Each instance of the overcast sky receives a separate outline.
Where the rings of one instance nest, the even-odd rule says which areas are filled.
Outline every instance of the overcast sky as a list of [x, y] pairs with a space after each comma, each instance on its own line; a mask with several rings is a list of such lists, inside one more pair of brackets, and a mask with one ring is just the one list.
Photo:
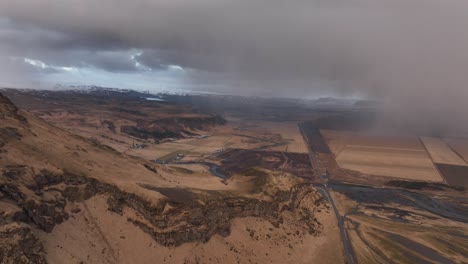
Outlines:
[[468, 110], [468, 2], [464, 0], [193, 0], [5, 0], [0, 2], [0, 85], [39, 87], [52, 86], [57, 83], [70, 84], [95, 84], [104, 86], [156, 90], [178, 89], [249, 95], [308, 97], [325, 95], [354, 96], [375, 98], [390, 104], [389, 108], [412, 110], [411, 115], [418, 116], [429, 111], [438, 119], [448, 119], [448, 112], [462, 119]]

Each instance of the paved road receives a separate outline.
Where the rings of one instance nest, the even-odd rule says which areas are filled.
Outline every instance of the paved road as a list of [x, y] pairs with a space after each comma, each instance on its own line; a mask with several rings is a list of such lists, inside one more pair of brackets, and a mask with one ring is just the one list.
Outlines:
[[343, 219], [339, 212], [333, 199], [329, 191], [328, 184], [328, 179], [324, 176], [320, 167], [320, 164], [316, 156], [316, 153], [312, 151], [309, 144], [308, 139], [306, 135], [303, 130], [302, 124], [298, 124], [302, 135], [307, 146], [311, 163], [316, 173], [319, 177], [322, 183], [323, 184], [313, 184], [314, 187], [320, 192], [323, 197], [329, 201], [332, 206], [333, 210], [335, 214], [340, 232], [341, 238], [343, 244], [345, 260], [347, 264], [352, 264], [356, 263], [350, 242], [345, 228], [344, 227]]
[[334, 212], [337, 220], [338, 226], [340, 230], [340, 233], [343, 244], [345, 259], [345, 260], [347, 264], [351, 264], [355, 263], [354, 258], [353, 252], [351, 246], [346, 230], [345, 231], [343, 220], [341, 215], [340, 215], [335, 203], [331, 196], [329, 192], [328, 187], [315, 185], [313, 186], [320, 192], [322, 196], [328, 200], [332, 206]]

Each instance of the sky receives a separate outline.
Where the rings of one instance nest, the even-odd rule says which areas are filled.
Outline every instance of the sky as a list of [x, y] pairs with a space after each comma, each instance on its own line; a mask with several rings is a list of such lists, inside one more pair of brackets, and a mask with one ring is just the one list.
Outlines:
[[443, 125], [451, 123], [448, 119], [466, 121], [468, 94], [468, 1], [462, 0], [174, 0], [5, 0], [0, 2], [0, 86], [31, 87], [51, 87], [57, 84], [77, 84], [150, 90], [183, 90], [245, 95], [280, 96], [306, 98], [320, 96], [358, 97], [380, 100], [387, 116], [395, 116], [403, 120], [434, 119]]

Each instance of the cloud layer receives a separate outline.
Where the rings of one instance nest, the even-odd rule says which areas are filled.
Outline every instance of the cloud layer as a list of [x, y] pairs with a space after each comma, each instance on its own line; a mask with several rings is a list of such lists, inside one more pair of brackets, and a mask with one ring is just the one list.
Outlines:
[[[326, 94], [366, 96], [384, 102], [386, 115], [401, 120], [416, 121], [421, 116], [430, 116], [433, 120], [424, 120], [425, 123], [452, 127], [467, 120], [468, 80], [468, 2], [461, 0], [315, 0], [311, 1], [245, 0], [198, 0], [194, 1], [172, 0], [142, 0], [138, 1], [106, 0], [97, 1], [89, 0], [19, 0], [0, 2], [0, 15], [6, 19], [0, 20], [0, 55], [38, 60], [59, 69], [63, 67], [82, 68], [115, 74], [156, 75], [167, 72], [185, 87], [234, 94], [301, 97]], [[174, 73], [174, 69], [184, 69], [183, 74]]]

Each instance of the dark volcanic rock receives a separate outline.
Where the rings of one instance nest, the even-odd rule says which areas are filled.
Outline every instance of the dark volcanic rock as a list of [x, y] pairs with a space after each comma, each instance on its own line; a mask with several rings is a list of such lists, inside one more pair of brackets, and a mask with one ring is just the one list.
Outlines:
[[198, 135], [189, 131], [190, 130], [202, 130], [217, 125], [222, 125], [227, 122], [220, 116], [210, 116], [212, 117], [170, 118], [159, 119], [151, 122], [143, 120], [139, 120], [135, 126], [121, 126], [120, 131], [131, 136], [142, 139], [150, 139], [161, 140], [167, 138], [184, 138], [186, 134], [191, 136]]
[[25, 166], [7, 166], [6, 168], [2, 170], [2, 175], [11, 179], [15, 179], [25, 174], [27, 170], [27, 167]]
[[[230, 232], [230, 223], [234, 218], [251, 216], [263, 218], [270, 222], [274, 227], [279, 227], [283, 221], [282, 211], [287, 210], [298, 219], [298, 224], [303, 226], [311, 235], [320, 232], [321, 225], [313, 215], [318, 204], [322, 202], [321, 196], [306, 183], [293, 188], [288, 192], [283, 191], [278, 192], [280, 196], [279, 200], [268, 201], [251, 198], [224, 195], [220, 193], [215, 194], [211, 193], [206, 196], [198, 194], [191, 193], [191, 198], [175, 199], [179, 194], [183, 197], [189, 196], [183, 193], [191, 191], [183, 189], [172, 189], [143, 186], [146, 188], [160, 192], [169, 197], [168, 203], [173, 208], [161, 214], [161, 207], [151, 212], [146, 211], [148, 207], [142, 207], [138, 210], [151, 225], [135, 219], [128, 219], [134, 224], [150, 235], [160, 244], [166, 246], [178, 246], [184, 243], [197, 241], [206, 242], [214, 235], [228, 236]], [[305, 201], [311, 203], [313, 208], [304, 205]], [[128, 200], [121, 200], [125, 206]], [[133, 203], [140, 203], [137, 198]], [[202, 199], [202, 203], [196, 202]], [[132, 205], [127, 206], [135, 209]]]
[[23, 202], [26, 197], [27, 196], [22, 193], [21, 193], [16, 185], [12, 183], [8, 183], [4, 184], [0, 184], [0, 189], [4, 195], [16, 202]]
[[82, 194], [80, 192], [80, 188], [75, 186], [67, 186], [62, 193], [64, 197], [73, 202], [83, 200], [82, 198]]
[[160, 140], [166, 138], [181, 138], [183, 137], [179, 134], [175, 132], [171, 131], [166, 131], [158, 130], [147, 128], [132, 126], [123, 126], [120, 128], [120, 132], [123, 133], [127, 134], [134, 137], [142, 139], [153, 139]]
[[30, 200], [23, 204], [23, 208], [27, 213], [34, 223], [41, 229], [47, 232], [51, 232], [56, 224], [59, 224], [68, 219], [68, 214], [64, 210], [64, 206], [59, 203], [53, 203], [37, 202], [33, 200]]
[[110, 196], [107, 201], [108, 206], [108, 210], [118, 214], [122, 215], [124, 202], [122, 199], [124, 198], [119, 198], [114, 196]]
[[0, 233], [0, 259], [1, 263], [10, 263], [27, 264], [32, 263], [39, 264], [43, 264], [47, 263], [43, 246], [41, 242], [34, 236], [29, 228], [15, 224], [1, 226]]
[[33, 186], [30, 187], [32, 188], [39, 189], [45, 187], [43, 186], [48, 186], [52, 185], [57, 184], [63, 181], [63, 179], [62, 175], [60, 175], [48, 172], [48, 171], [43, 170], [40, 174], [35, 176], [34, 179], [36, 184]]
[[[27, 223], [33, 223], [46, 232], [51, 232], [56, 224], [59, 224], [68, 219], [68, 215], [65, 211], [65, 191], [62, 193], [57, 190], [47, 188], [49, 187], [63, 182], [64, 176], [55, 174], [43, 170], [40, 174], [35, 176], [33, 183], [25, 184], [23, 189], [18, 188], [21, 182], [19, 179], [13, 179], [9, 177], [2, 179], [7, 181], [0, 183], [0, 189], [5, 197], [17, 203], [15, 204], [24, 211], [15, 213], [11, 220]], [[29, 189], [30, 193], [24, 191], [24, 188]], [[53, 196], [52, 192], [59, 193]], [[34, 195], [29, 194], [34, 191]]]

